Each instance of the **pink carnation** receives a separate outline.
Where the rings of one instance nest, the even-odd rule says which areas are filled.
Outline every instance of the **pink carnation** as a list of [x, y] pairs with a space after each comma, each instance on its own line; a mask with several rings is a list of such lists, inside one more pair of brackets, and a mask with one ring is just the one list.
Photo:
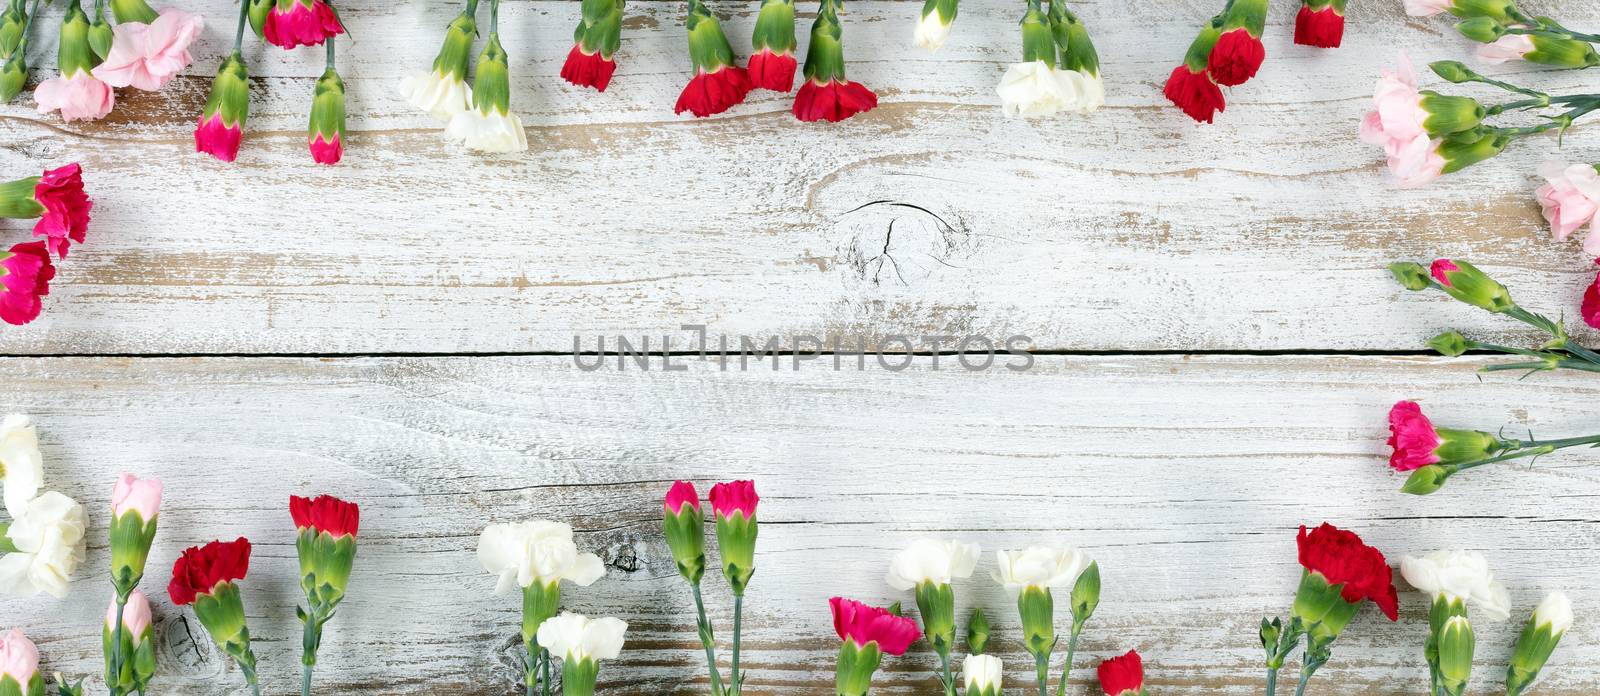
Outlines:
[[113, 109], [115, 98], [111, 86], [87, 72], [78, 72], [70, 77], [60, 76], [46, 80], [37, 86], [34, 93], [38, 113], [45, 114], [59, 110], [63, 119], [69, 122], [77, 120], [97, 120], [106, 116]]
[[1447, 11], [1452, 5], [1453, 0], [1403, 0], [1403, 5], [1408, 15], [1415, 16], [1432, 16]]
[[1526, 54], [1536, 49], [1530, 36], [1522, 34], [1507, 34], [1494, 42], [1477, 46], [1476, 55], [1480, 61], [1490, 64], [1502, 64], [1509, 61], [1522, 59]]
[[196, 152], [205, 152], [225, 162], [235, 162], [242, 138], [242, 129], [239, 124], [225, 125], [220, 111], [208, 119], [202, 114], [194, 134]]
[[[1595, 328], [1600, 328], [1600, 274], [1597, 274], [1595, 280], [1585, 291], [1580, 308], [1581, 314], [1586, 324]], [[1595, 262], [1600, 264], [1600, 259]]]
[[690, 506], [697, 510], [701, 507], [696, 488], [690, 481], [676, 481], [669, 490], [664, 502], [665, 511], [669, 514], [677, 514], [681, 512], [684, 506]]
[[0, 677], [10, 677], [16, 680], [25, 691], [38, 672], [39, 654], [37, 647], [19, 629], [13, 629], [0, 635]]
[[84, 191], [82, 180], [82, 168], [77, 162], [44, 172], [35, 188], [34, 197], [46, 210], [34, 227], [34, 237], [45, 237], [49, 247], [60, 258], [65, 258], [71, 243], [82, 243], [85, 239], [93, 204]]
[[715, 484], [710, 491], [709, 496], [716, 514], [722, 517], [730, 517], [736, 512], [743, 513], [747, 519], [754, 519], [759, 498], [756, 492], [753, 481], [741, 480]]
[[323, 135], [319, 133], [311, 137], [309, 148], [315, 162], [327, 165], [337, 164], [342, 158], [343, 149], [341, 135], [335, 134], [330, 141], [324, 139]]
[[0, 319], [12, 325], [23, 325], [37, 318], [42, 308], [41, 297], [49, 294], [49, 281], [55, 276], [55, 270], [44, 242], [18, 243], [10, 248], [9, 253], [0, 253]]
[[1422, 412], [1419, 405], [1412, 401], [1400, 401], [1393, 406], [1389, 415], [1389, 426], [1391, 433], [1388, 443], [1393, 450], [1390, 460], [1391, 467], [1398, 471], [1411, 471], [1441, 460], [1435, 450], [1443, 443], [1431, 422]]
[[202, 17], [168, 8], [152, 23], [124, 22], [115, 26], [113, 43], [104, 61], [92, 71], [94, 75], [114, 87], [129, 87], [149, 91], [160, 90], [176, 75], [193, 62], [187, 47], [201, 34], [204, 23]]
[[1393, 71], [1385, 70], [1376, 86], [1373, 99], [1375, 108], [1365, 116], [1360, 125], [1360, 137], [1364, 142], [1384, 147], [1389, 170], [1404, 189], [1425, 185], [1442, 175], [1446, 162], [1438, 150], [1439, 143], [1429, 138], [1424, 123], [1428, 115], [1421, 105], [1421, 96], [1412, 63], [1406, 55], [1401, 54], [1398, 68]]
[[[1548, 182], [1536, 189], [1536, 197], [1541, 205], [1543, 215], [1550, 224], [1553, 237], [1564, 242], [1574, 232], [1592, 222], [1600, 208], [1600, 172], [1588, 164], [1566, 164], [1549, 160], [1539, 167], [1538, 174]], [[1586, 252], [1592, 246], [1600, 247], [1600, 237], [1591, 233], [1585, 241]]]
[[[140, 590], [134, 589], [130, 594], [123, 610], [122, 622], [128, 636], [136, 647], [142, 642], [141, 638], [152, 624], [152, 610], [147, 598]], [[107, 630], [114, 630], [117, 614], [117, 604], [114, 596], [107, 609], [104, 624]]]
[[858, 601], [833, 596], [830, 601], [836, 631], [841, 639], [863, 646], [875, 641], [884, 653], [897, 656], [902, 654], [922, 635], [914, 619], [894, 615], [884, 609], [867, 605]]
[[276, 3], [267, 15], [263, 29], [263, 33], [268, 42], [286, 49], [291, 49], [301, 45], [314, 46], [323, 44], [326, 39], [345, 32], [333, 8], [321, 0], [292, 0], [289, 11], [282, 11]]
[[125, 473], [120, 476], [115, 485], [112, 496], [112, 517], [119, 518], [127, 512], [137, 512], [146, 523], [157, 518], [162, 500], [163, 484], [159, 479], [140, 479], [131, 474]]

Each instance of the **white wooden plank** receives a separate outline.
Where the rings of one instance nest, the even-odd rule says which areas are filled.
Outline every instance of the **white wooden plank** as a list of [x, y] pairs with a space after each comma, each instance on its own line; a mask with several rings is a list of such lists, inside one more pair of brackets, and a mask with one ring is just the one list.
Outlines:
[[[1397, 2], [1354, 2], [1346, 47], [1330, 52], [1291, 46], [1288, 13], [1273, 15], [1267, 64], [1258, 79], [1229, 93], [1234, 105], [1215, 126], [1197, 127], [1164, 103], [1159, 87], [1198, 24], [1220, 3], [1078, 3], [1104, 56], [1110, 105], [1096, 115], [1024, 122], [1001, 119], [991, 87], [1015, 53], [1016, 5], [974, 4], [963, 9], [953, 41], [935, 57], [907, 45], [917, 2], [854, 1], [846, 11], [851, 75], [881, 91], [883, 107], [842, 125], [802, 125], [786, 115], [787, 99], [763, 94], [724, 117], [695, 123], [669, 113], [684, 63], [678, 3], [633, 2], [616, 85], [603, 95], [571, 88], [555, 77], [578, 9], [576, 2], [508, 2], [503, 10], [518, 110], [529, 123], [533, 150], [521, 156], [479, 157], [442, 143], [435, 125], [397, 100], [392, 83], [430, 60], [451, 4], [343, 2], [355, 40], [344, 50], [353, 128], [348, 162], [333, 170], [310, 164], [301, 139], [312, 77], [322, 69], [316, 51], [251, 50], [257, 80], [250, 139], [236, 167], [190, 154], [190, 127], [231, 27], [230, 2], [192, 2], [211, 19], [193, 71], [159, 95], [133, 95], [105, 124], [69, 125], [33, 114], [26, 96], [0, 110], [0, 171], [24, 172], [68, 160], [84, 160], [98, 208], [90, 243], [63, 265], [41, 322], [0, 336], [3, 353], [481, 352], [570, 350], [573, 334], [660, 334], [687, 323], [788, 342], [794, 334], [1023, 334], [1048, 349], [1416, 349], [1432, 332], [1458, 324], [1502, 341], [1528, 337], [1495, 318], [1403, 295], [1380, 270], [1392, 259], [1466, 256], [1501, 274], [1528, 305], [1570, 315], [1593, 270], [1572, 244], [1549, 243], [1531, 196], [1533, 167], [1555, 151], [1553, 139], [1519, 144], [1497, 160], [1420, 191], [1390, 191], [1376, 151], [1353, 138], [1377, 72], [1405, 47], [1420, 60], [1465, 56], [1470, 47], [1441, 20], [1405, 19]], [[1558, 92], [1584, 89], [1587, 75], [1510, 66], [1494, 70]], [[1600, 23], [1600, 5], [1538, 5], [1577, 26]], [[726, 11], [728, 31], [743, 50], [754, 3]], [[1599, 141], [1584, 128], [1568, 134], [1564, 156], [1584, 160]], [[955, 228], [900, 207], [856, 208], [878, 199], [906, 202], [935, 212]], [[36, 63], [49, 64], [54, 38], [43, 38]]]
[[[160, 588], [179, 549], [217, 536], [248, 535], [259, 549], [245, 591], [269, 693], [289, 693], [296, 682], [292, 530], [283, 504], [288, 494], [327, 491], [364, 505], [361, 548], [351, 598], [330, 627], [317, 682], [322, 692], [490, 694], [515, 690], [504, 658], [517, 622], [516, 597], [496, 597], [473, 555], [477, 531], [490, 520], [568, 519], [613, 568], [602, 582], [567, 594], [571, 609], [623, 617], [633, 625], [625, 657], [602, 670], [606, 694], [691, 694], [705, 690], [685, 586], [677, 579], [658, 528], [660, 496], [671, 479], [755, 478], [763, 495], [758, 570], [750, 594], [746, 659], [753, 694], [828, 694], [835, 644], [824, 601], [836, 593], [881, 602], [900, 598], [880, 579], [891, 552], [924, 534], [955, 535], [994, 549], [1048, 541], [1080, 545], [1104, 566], [1105, 599], [1084, 640], [1076, 693], [1085, 693], [1093, 660], [1136, 647], [1145, 655], [1153, 691], [1165, 694], [1259, 694], [1257, 623], [1262, 614], [1287, 612], [1296, 579], [1294, 527], [1326, 520], [1357, 530], [1391, 557], [1459, 546], [1484, 551], [1524, 615], [1549, 588], [1569, 591], [1584, 618], [1600, 603], [1592, 578], [1598, 548], [1591, 503], [1600, 492], [1596, 455], [1584, 451], [1547, 458], [1532, 469], [1476, 471], [1430, 499], [1404, 496], [1385, 464], [1384, 412], [1395, 398], [1420, 397], [1441, 424], [1576, 434], [1593, 430], [1592, 381], [1582, 376], [1476, 379], [1471, 362], [1391, 358], [1045, 358], [1027, 372], [934, 370], [925, 357], [911, 371], [717, 371], [696, 360], [685, 372], [579, 371], [563, 358], [339, 359], [16, 359], [1, 361], [0, 408], [36, 416], [48, 460], [48, 481], [93, 510], [92, 571], [108, 562], [103, 536], [110, 482], [123, 469], [164, 478], [169, 490], [147, 586]], [[1367, 609], [1351, 628], [1310, 693], [1384, 695], [1424, 690], [1425, 599], [1403, 590], [1401, 623], [1392, 626]], [[86, 571], [69, 599], [0, 600], [0, 625], [22, 627], [39, 639], [50, 669], [82, 674], [96, 669], [105, 581]], [[194, 620], [161, 597], [156, 609], [168, 646], [156, 691], [179, 694], [239, 693], [236, 672], [187, 639]], [[1581, 617], [1548, 669], [1541, 695], [1578, 696], [1600, 687], [1600, 627]], [[962, 606], [981, 605], [992, 614], [1017, 694], [1028, 675], [1008, 598], [982, 577], [958, 586]], [[1517, 627], [1482, 620], [1476, 694], [1493, 691]], [[932, 656], [918, 649], [879, 675], [884, 694], [929, 693]], [[718, 580], [707, 580], [714, 618], [726, 640], [730, 603]]]

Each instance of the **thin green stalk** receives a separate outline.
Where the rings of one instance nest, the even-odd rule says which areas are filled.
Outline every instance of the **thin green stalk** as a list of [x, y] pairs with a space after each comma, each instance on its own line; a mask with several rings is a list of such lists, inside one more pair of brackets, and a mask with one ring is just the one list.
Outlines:
[[1312, 673], [1302, 670], [1300, 678], [1295, 692], [1295, 696], [1303, 696]]
[[1507, 34], [1544, 36], [1556, 38], [1568, 38], [1590, 43], [1600, 43], [1600, 35], [1572, 31], [1564, 29], [1555, 29], [1539, 27], [1517, 27], [1513, 26], [1505, 28]]
[[552, 665], [553, 659], [548, 649], [541, 648], [540, 652], [543, 669], [542, 670], [542, 696], [551, 696], [552, 690]]
[[240, 54], [242, 50], [242, 44], [248, 17], [249, 4], [248, 0], [241, 0], [233, 51], [234, 54]]
[[1056, 691], [1057, 696], [1064, 696], [1068, 679], [1072, 666], [1076, 648], [1082, 628], [1081, 624], [1075, 623], [1071, 632], [1066, 652], [1066, 658], [1063, 666], [1061, 678]]
[[1039, 696], [1047, 696], [1048, 692], [1048, 682], [1049, 674], [1048, 653], [1035, 655], [1038, 690]]
[[116, 683], [109, 690], [113, 696], [121, 695], [121, 670], [123, 658], [122, 654], [123, 618], [127, 597], [118, 591], [116, 601], [116, 621], [113, 632], [111, 664], [112, 665], [111, 676]]
[[946, 696], [955, 696], [956, 692], [952, 675], [950, 658], [948, 652], [941, 652], [940, 656], [942, 668], [942, 680], [944, 687]]
[[742, 678], [740, 674], [741, 641], [742, 633], [742, 613], [743, 593], [735, 595], [734, 608], [734, 622], [730, 677], [731, 694], [738, 696], [742, 691]]
[[526, 696], [536, 696], [540, 670], [542, 649], [538, 647], [537, 642], [525, 646], [529, 659], [529, 663], [524, 675], [525, 691]]
[[712, 689], [712, 696], [722, 696], [724, 692], [721, 681], [720, 673], [715, 656], [715, 645], [704, 607], [701, 589], [699, 583], [692, 583], [692, 589], [696, 607], [699, 625], [699, 633], [706, 657]]
[[303, 665], [302, 670], [302, 682], [301, 686], [302, 696], [310, 696], [313, 667], [312, 665]]
[[1278, 670], [1274, 668], [1269, 668], [1267, 675], [1265, 695], [1268, 696], [1275, 696]]
[[1485, 465], [1523, 458], [1541, 456], [1553, 452], [1556, 448], [1544, 447], [1535, 447], [1470, 462], [1454, 465], [1458, 471], [1477, 467]]

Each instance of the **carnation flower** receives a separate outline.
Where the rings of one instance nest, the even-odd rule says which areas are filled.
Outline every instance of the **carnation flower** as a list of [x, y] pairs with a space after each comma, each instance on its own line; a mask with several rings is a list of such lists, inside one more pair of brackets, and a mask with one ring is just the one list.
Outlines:
[[752, 35], [752, 54], [746, 65], [753, 87], [788, 93], [793, 87], [797, 63], [794, 53], [797, 46], [793, 0], [763, 0]]
[[1345, 24], [1344, 10], [1345, 4], [1344, 0], [1306, 0], [1297, 14], [1294, 40], [1296, 44], [1324, 48], [1336, 48], [1341, 45]]
[[37, 318], [42, 309], [42, 297], [49, 294], [49, 282], [56, 274], [44, 241], [14, 244], [7, 252], [0, 252], [0, 319], [12, 325], [23, 325]]
[[616, 69], [615, 54], [620, 47], [623, 13], [623, 0], [588, 0], [575, 33], [574, 45], [569, 52], [560, 74], [562, 78], [575, 85], [594, 88], [601, 93], [605, 91]]
[[592, 553], [578, 553], [571, 527], [565, 523], [537, 520], [510, 524], [491, 524], [481, 533], [478, 549], [478, 559], [485, 569], [500, 578], [495, 592], [505, 592], [516, 586], [525, 588], [535, 585], [552, 585], [566, 579], [582, 586], [590, 585], [604, 575], [604, 566], [600, 558]]
[[202, 17], [168, 7], [153, 22], [128, 21], [119, 23], [114, 29], [114, 38], [109, 51], [102, 63], [93, 69], [93, 75], [113, 87], [129, 87], [149, 91], [159, 90], [194, 61], [187, 48], [203, 31], [204, 22]]
[[1143, 694], [1144, 677], [1141, 658], [1136, 650], [1130, 650], [1128, 653], [1102, 662], [1097, 671], [1097, 675], [1106, 696], [1138, 696]]
[[14, 518], [20, 517], [25, 511], [30, 501], [34, 499], [43, 482], [42, 458], [36, 430], [28, 416], [21, 414], [10, 414], [0, 421], [0, 487], [3, 491], [4, 505], [8, 515]]
[[841, 597], [830, 598], [835, 630], [840, 639], [851, 643], [859, 648], [874, 644], [884, 653], [892, 655], [902, 655], [921, 634], [914, 619], [895, 615], [884, 609]]
[[996, 551], [997, 568], [992, 573], [994, 579], [1013, 595], [1019, 594], [1029, 587], [1046, 588], [1071, 588], [1090, 564], [1089, 558], [1079, 550], [1068, 547], [1031, 546], [1019, 551]]
[[1247, 28], [1239, 27], [1222, 33], [1209, 56], [1208, 72], [1217, 84], [1225, 86], [1239, 86], [1253, 78], [1264, 61], [1265, 49], [1258, 35], [1253, 35]]
[[1226, 101], [1220, 89], [1205, 69], [1198, 70], [1186, 65], [1181, 65], [1173, 70], [1164, 87], [1164, 95], [1182, 111], [1197, 122], [1212, 123], [1216, 113], [1226, 110]]
[[964, 579], [971, 576], [979, 559], [980, 549], [978, 544], [947, 540], [919, 539], [893, 557], [885, 581], [892, 587], [901, 591], [908, 591], [925, 584], [947, 585], [956, 579]]
[[1497, 620], [1509, 618], [1510, 598], [1508, 590], [1495, 580], [1482, 554], [1464, 551], [1438, 551], [1420, 557], [1402, 556], [1400, 567], [1402, 575], [1412, 586], [1435, 597], [1451, 601], [1469, 602]]
[[837, 122], [876, 108], [878, 96], [863, 85], [847, 80], [842, 49], [842, 29], [837, 13], [840, 3], [836, 0], [821, 0], [821, 6], [811, 31], [811, 39], [803, 71], [806, 79], [796, 96], [792, 111], [798, 120], [809, 122], [822, 120]]
[[268, 12], [263, 27], [263, 34], [268, 42], [286, 49], [292, 49], [302, 45], [309, 46], [323, 45], [324, 41], [345, 31], [339, 18], [331, 6], [322, 0], [277, 0]]
[[1584, 241], [1584, 250], [1592, 256], [1600, 256], [1600, 236], [1593, 233], [1593, 221], [1600, 208], [1600, 174], [1593, 165], [1579, 163], [1569, 164], [1553, 161], [1546, 161], [1540, 165], [1537, 173], [1547, 181], [1536, 190], [1536, 197], [1541, 206], [1543, 216], [1550, 223], [1552, 235], [1557, 241], [1565, 241], [1575, 232], [1587, 225], [1591, 228]]
[[248, 116], [249, 104], [248, 72], [240, 53], [235, 52], [224, 59], [213, 81], [212, 88], [197, 125], [194, 135], [196, 152], [204, 152], [224, 162], [235, 162], [242, 139], [242, 129]]
[[30, 500], [19, 515], [14, 512], [5, 536], [15, 550], [0, 556], [0, 592], [21, 597], [43, 592], [59, 598], [67, 595], [71, 577], [84, 559], [87, 516], [82, 506], [61, 493], [50, 491]]
[[[192, 605], [198, 598], [212, 595], [221, 590], [221, 586], [244, 578], [248, 572], [251, 547], [249, 540], [242, 537], [232, 542], [213, 541], [201, 546], [187, 548], [174, 564], [173, 575], [168, 588], [170, 598], [176, 605]], [[220, 641], [227, 636], [212, 636]]]
[[1354, 533], [1324, 523], [1311, 531], [1302, 525], [1297, 541], [1299, 549], [1299, 562], [1308, 572], [1321, 576], [1329, 585], [1340, 588], [1340, 594], [1347, 603], [1357, 604], [1365, 600], [1372, 600], [1392, 622], [1398, 618], [1398, 597], [1392, 582], [1392, 573], [1382, 553], [1366, 544]]

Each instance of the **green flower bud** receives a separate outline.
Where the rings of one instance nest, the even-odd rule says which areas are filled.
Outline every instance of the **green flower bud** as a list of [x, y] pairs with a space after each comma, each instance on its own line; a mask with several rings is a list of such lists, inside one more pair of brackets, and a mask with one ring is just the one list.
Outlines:
[[1492, 43], [1506, 34], [1507, 27], [1491, 17], [1474, 17], [1461, 21], [1455, 25], [1456, 30], [1467, 39], [1482, 43]]
[[144, 0], [110, 0], [110, 6], [113, 16], [118, 23], [131, 22], [139, 22], [147, 24], [153, 23], [160, 15]]
[[1438, 148], [1438, 153], [1447, 162], [1441, 172], [1447, 174], [1457, 172], [1467, 167], [1498, 155], [1511, 141], [1510, 136], [1489, 134], [1473, 130], [1447, 136]]
[[1442, 460], [1436, 464], [1448, 465], [1480, 460], [1491, 456], [1505, 448], [1504, 443], [1492, 434], [1481, 431], [1435, 428], [1435, 432], [1442, 442], [1434, 450], [1434, 454]]
[[101, 18], [96, 18], [89, 27], [88, 38], [90, 48], [96, 59], [96, 63], [103, 62], [109, 54], [113, 40], [113, 31], [111, 26]]
[[[69, 684], [60, 672], [57, 672], [52, 675], [56, 685], [57, 692], [57, 696], [83, 696], [84, 692], [83, 683], [84, 679], [80, 678], [77, 682]], [[41, 688], [40, 693], [43, 693]]]
[[19, 94], [25, 86], [28, 76], [28, 69], [25, 59], [24, 51], [18, 50], [8, 59], [0, 70], [0, 103], [8, 103]]
[[197, 595], [192, 607], [201, 624], [221, 650], [238, 662], [247, 679], [253, 681], [256, 663], [252, 648], [239, 588], [235, 583], [225, 582], [220, 584], [209, 593]]
[[1496, 313], [1503, 313], [1517, 307], [1505, 287], [1468, 262], [1454, 259], [1442, 259], [1435, 262], [1435, 270], [1444, 278], [1438, 282], [1448, 294], [1460, 301]]
[[1453, 696], [1459, 696], [1464, 690], [1470, 676], [1475, 648], [1475, 634], [1466, 617], [1457, 615], [1450, 618], [1444, 623], [1438, 636], [1438, 673], [1442, 689]]
[[742, 596], [754, 572], [754, 554], [758, 531], [758, 524], [754, 516], [747, 518], [742, 510], [734, 510], [731, 515], [717, 514], [715, 527], [720, 550], [724, 576], [729, 582], [736, 596]]
[[698, 0], [691, 0], [686, 26], [691, 62], [696, 71], [714, 72], [724, 67], [736, 65], [732, 49], [716, 17]]
[[509, 113], [510, 90], [508, 57], [501, 44], [499, 34], [491, 33], [483, 51], [479, 54], [473, 96], [474, 107], [482, 114], [497, 113], [503, 115]]
[[1530, 62], [1567, 68], [1585, 68], [1600, 65], [1600, 56], [1590, 43], [1570, 38], [1541, 35], [1534, 35], [1530, 37], [1534, 49], [1523, 55], [1523, 59]]
[[72, 2], [69, 6], [60, 28], [57, 63], [62, 76], [67, 77], [91, 71], [98, 63], [93, 54], [90, 44], [90, 20], [77, 2]]
[[1469, 97], [1442, 95], [1432, 91], [1421, 91], [1420, 107], [1429, 114], [1423, 123], [1430, 136], [1439, 137], [1473, 129], [1478, 126], [1486, 115], [1486, 109], [1474, 99]]
[[26, 4], [19, 0], [11, 0], [4, 11], [0, 11], [0, 59], [9, 59], [21, 45], [25, 38], [24, 31], [27, 26]]
[[1402, 492], [1415, 495], [1428, 495], [1439, 490], [1453, 472], [1453, 468], [1435, 464], [1424, 466], [1414, 470], [1402, 487]]
[[1463, 335], [1455, 331], [1449, 331], [1438, 335], [1428, 340], [1427, 345], [1434, 350], [1444, 356], [1451, 357], [1457, 357], [1463, 354], [1474, 346], [1472, 342], [1467, 340]]
[[432, 66], [434, 72], [442, 76], [465, 80], [472, 54], [472, 46], [477, 33], [477, 27], [474, 16], [468, 11], [464, 11], [449, 24], [441, 48]]
[[141, 580], [157, 528], [158, 518], [145, 521], [139, 512], [129, 510], [113, 518], [110, 528], [111, 564], [112, 582], [118, 594], [125, 597]]
[[704, 535], [704, 518], [698, 503], [684, 503], [676, 513], [670, 509], [671, 500], [663, 518], [663, 527], [670, 550], [680, 574], [692, 584], [698, 585], [703, 577], [705, 566]]
[[1443, 60], [1430, 63], [1430, 67], [1435, 74], [1446, 81], [1458, 84], [1468, 82], [1476, 78], [1477, 74], [1460, 61]]
[[1419, 264], [1411, 262], [1397, 262], [1389, 264], [1388, 269], [1398, 282], [1407, 289], [1413, 291], [1425, 290], [1431, 286], [1432, 280], [1427, 268]]
[[582, 50], [590, 55], [597, 54], [608, 60], [612, 57], [619, 47], [624, 4], [622, 0], [582, 0], [581, 7], [582, 18], [574, 33], [574, 41], [582, 46]]
[[593, 696], [598, 676], [598, 663], [595, 659], [586, 658], [579, 660], [563, 659], [562, 696]]
[[890, 615], [898, 617], [903, 616], [903, 610], [902, 603], [897, 600], [891, 604], [885, 609]]
[[1071, 593], [1071, 609], [1075, 629], [1080, 630], [1094, 612], [1098, 605], [1101, 593], [1101, 578], [1097, 562], [1092, 561], [1078, 578]]
[[984, 612], [980, 609], [974, 609], [969, 619], [966, 638], [968, 653], [976, 655], [985, 653], [990, 636], [990, 625]]
[[271, 9], [276, 5], [276, 0], [246, 0], [249, 4], [247, 9], [248, 21], [258, 38], [264, 38], [264, 26]]

